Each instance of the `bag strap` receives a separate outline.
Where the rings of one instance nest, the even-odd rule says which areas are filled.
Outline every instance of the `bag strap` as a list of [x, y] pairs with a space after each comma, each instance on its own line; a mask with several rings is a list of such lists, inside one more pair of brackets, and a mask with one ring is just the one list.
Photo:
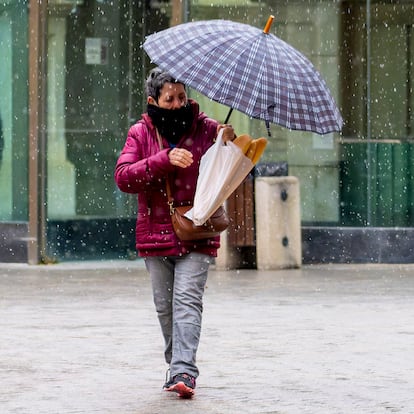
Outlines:
[[[168, 201], [167, 202], [169, 206], [170, 211], [170, 215], [173, 215], [174, 213], [174, 209], [173, 204], [174, 200], [172, 196], [171, 188], [169, 178], [167, 174], [166, 179], [166, 189]], [[156, 133], [159, 146], [159, 147], [161, 151], [164, 147], [162, 141], [162, 139], [157, 128], [156, 129]]]
[[166, 189], [168, 201], [167, 202], [169, 206], [170, 211], [170, 215], [173, 215], [175, 210], [173, 206], [174, 199], [173, 198], [171, 193], [171, 189], [169, 179], [167, 174], [166, 181]]

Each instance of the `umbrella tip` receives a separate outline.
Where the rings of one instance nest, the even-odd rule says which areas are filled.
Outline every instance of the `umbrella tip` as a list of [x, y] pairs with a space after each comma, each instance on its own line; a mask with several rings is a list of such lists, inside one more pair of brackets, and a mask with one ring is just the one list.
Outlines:
[[272, 15], [270, 15], [264, 28], [263, 33], [268, 34], [270, 30], [270, 28], [273, 22], [274, 18], [274, 16]]

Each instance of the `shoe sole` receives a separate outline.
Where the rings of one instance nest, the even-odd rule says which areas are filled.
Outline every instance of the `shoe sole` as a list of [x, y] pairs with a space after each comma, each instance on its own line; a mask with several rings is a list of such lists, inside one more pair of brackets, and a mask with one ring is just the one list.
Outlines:
[[164, 389], [167, 391], [172, 392], [176, 392], [180, 398], [187, 399], [192, 398], [194, 394], [194, 390], [191, 388], [187, 386], [182, 382], [179, 382], [167, 388]]

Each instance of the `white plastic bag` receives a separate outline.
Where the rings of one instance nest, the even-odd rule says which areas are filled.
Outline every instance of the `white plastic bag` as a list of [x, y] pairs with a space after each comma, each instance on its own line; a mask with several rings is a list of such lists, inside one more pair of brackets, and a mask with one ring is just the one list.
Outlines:
[[223, 130], [220, 130], [216, 141], [201, 158], [199, 173], [194, 201], [193, 208], [186, 213], [186, 216], [192, 220], [197, 225], [203, 225], [213, 213], [217, 210], [242, 182], [247, 176], [252, 169], [254, 165], [250, 159], [244, 155], [239, 147], [230, 141], [225, 145], [222, 139]]

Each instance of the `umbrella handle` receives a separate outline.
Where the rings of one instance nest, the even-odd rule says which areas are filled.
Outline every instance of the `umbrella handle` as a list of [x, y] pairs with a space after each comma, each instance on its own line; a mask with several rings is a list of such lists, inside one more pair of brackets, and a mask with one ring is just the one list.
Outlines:
[[272, 15], [270, 15], [266, 24], [264, 28], [263, 33], [268, 34], [270, 30], [271, 25], [272, 25], [274, 18], [274, 16]]
[[224, 122], [224, 124], [227, 124], [232, 113], [233, 109], [234, 108], [230, 108], [230, 109]]

